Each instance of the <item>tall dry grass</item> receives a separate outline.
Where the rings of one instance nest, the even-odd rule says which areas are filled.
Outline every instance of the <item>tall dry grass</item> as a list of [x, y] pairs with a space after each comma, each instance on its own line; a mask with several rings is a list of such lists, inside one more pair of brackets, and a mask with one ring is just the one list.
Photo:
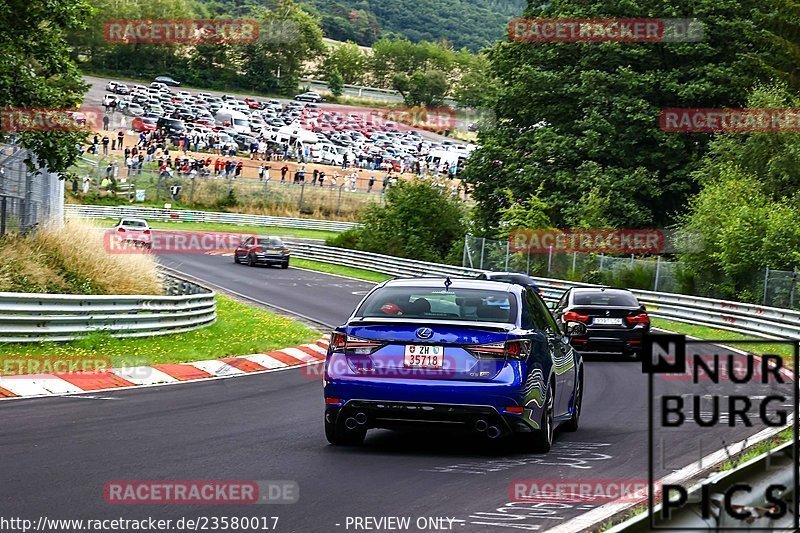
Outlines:
[[0, 292], [32, 292], [82, 294], [163, 294], [163, 287], [158, 277], [155, 258], [148, 254], [122, 254], [108, 253], [104, 245], [103, 232], [92, 226], [77, 220], [70, 220], [62, 228], [44, 227], [33, 236], [24, 237], [11, 235], [0, 239]]

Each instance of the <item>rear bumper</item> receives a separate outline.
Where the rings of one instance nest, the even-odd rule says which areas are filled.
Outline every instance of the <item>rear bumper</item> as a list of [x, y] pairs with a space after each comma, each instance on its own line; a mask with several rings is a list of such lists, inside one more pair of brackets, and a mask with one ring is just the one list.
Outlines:
[[340, 406], [326, 406], [325, 416], [328, 421], [334, 423], [341, 423], [352, 417], [361, 417], [363, 429], [399, 429], [430, 428], [473, 433], [485, 432], [491, 425], [499, 429], [495, 437], [506, 434], [531, 432], [536, 428], [522, 415], [513, 415], [501, 413], [495, 406], [415, 402], [389, 402], [353, 399]]
[[598, 329], [589, 328], [587, 334], [582, 337], [572, 339], [571, 344], [575, 349], [581, 352], [598, 353], [610, 353], [614, 354], [625, 353], [641, 353], [641, 343], [643, 335], [649, 329], [641, 328], [637, 328], [620, 330], [610, 329]]
[[265, 254], [255, 254], [255, 259], [258, 264], [282, 264], [288, 261], [290, 256], [285, 256]]
[[503, 434], [511, 432], [530, 432], [539, 427], [542, 408], [533, 402], [526, 406], [522, 413], [507, 413], [505, 407], [525, 406], [523, 394], [524, 384], [517, 367], [506, 367], [491, 381], [475, 381], [410, 378], [406, 377], [328, 376], [325, 383], [325, 398], [340, 400], [337, 404], [326, 404], [326, 419], [339, 422], [362, 411], [368, 418], [367, 428], [441, 427], [446, 429], [473, 431], [475, 422], [480, 419], [500, 428]]

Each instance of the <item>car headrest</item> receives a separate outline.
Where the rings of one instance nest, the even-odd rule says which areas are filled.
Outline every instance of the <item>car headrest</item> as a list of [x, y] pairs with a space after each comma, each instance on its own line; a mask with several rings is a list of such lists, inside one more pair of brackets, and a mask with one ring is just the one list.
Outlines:
[[499, 306], [490, 306], [484, 305], [477, 308], [476, 313], [479, 318], [490, 319], [507, 319], [510, 311]]

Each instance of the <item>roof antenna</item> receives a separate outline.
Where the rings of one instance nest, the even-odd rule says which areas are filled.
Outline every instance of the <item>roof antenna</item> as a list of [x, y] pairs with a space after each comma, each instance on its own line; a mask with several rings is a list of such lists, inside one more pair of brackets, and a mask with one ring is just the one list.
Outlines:
[[453, 284], [448, 275], [445, 280], [444, 282], [445, 290], [448, 291], [450, 286]]

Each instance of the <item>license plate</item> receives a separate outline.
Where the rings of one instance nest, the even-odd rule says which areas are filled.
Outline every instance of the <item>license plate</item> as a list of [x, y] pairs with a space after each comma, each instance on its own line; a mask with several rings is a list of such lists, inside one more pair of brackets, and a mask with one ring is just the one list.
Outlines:
[[444, 349], [442, 346], [430, 345], [406, 345], [404, 353], [404, 366], [409, 367], [436, 369], [442, 369], [444, 361]]
[[594, 324], [603, 325], [622, 325], [622, 318], [595, 318], [593, 321]]

